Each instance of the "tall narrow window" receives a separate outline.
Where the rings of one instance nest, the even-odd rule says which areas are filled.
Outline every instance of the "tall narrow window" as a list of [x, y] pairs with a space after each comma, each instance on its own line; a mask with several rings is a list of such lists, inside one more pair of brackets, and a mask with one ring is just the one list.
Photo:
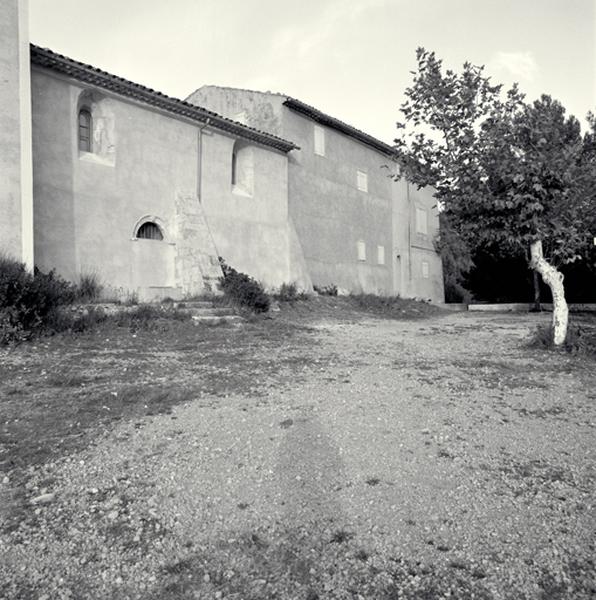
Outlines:
[[231, 171], [231, 181], [232, 185], [236, 185], [237, 183], [237, 154], [235, 150], [232, 154]]
[[424, 208], [416, 207], [416, 232], [422, 234], [426, 235], [428, 233], [427, 216], [427, 212]]
[[231, 161], [231, 171], [230, 176], [232, 193], [242, 196], [253, 197], [255, 171], [254, 164], [254, 148], [241, 141], [236, 141], [232, 150]]
[[380, 245], [378, 246], [377, 247], [377, 264], [382, 265], [386, 264], [385, 263], [385, 247], [381, 245]]
[[92, 135], [92, 120], [91, 113], [86, 109], [80, 109], [78, 116], [78, 146], [80, 151], [88, 152], [92, 151], [91, 133]]
[[322, 127], [318, 125], [314, 125], [314, 153], [320, 156], [325, 156], [325, 131]]
[[364, 241], [360, 239], [357, 243], [357, 253], [358, 261], [366, 261], [366, 245]]
[[425, 278], [429, 278], [429, 263], [426, 261], [422, 261], [422, 277]]
[[368, 192], [368, 182], [367, 173], [359, 170], [357, 172], [357, 186], [358, 190], [365, 192]]

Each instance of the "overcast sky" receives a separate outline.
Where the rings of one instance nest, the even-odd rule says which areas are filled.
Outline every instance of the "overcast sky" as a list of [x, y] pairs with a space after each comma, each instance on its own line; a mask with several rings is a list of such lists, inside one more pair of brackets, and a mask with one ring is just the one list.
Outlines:
[[31, 42], [182, 99], [204, 83], [287, 93], [388, 142], [393, 141], [404, 89], [410, 84], [418, 45], [435, 51], [448, 67], [459, 68], [464, 61], [485, 65], [494, 81], [509, 84], [516, 80], [530, 100], [545, 92], [560, 100], [572, 114], [583, 120], [588, 110], [596, 110], [596, 0], [148, 0], [29, 0]]

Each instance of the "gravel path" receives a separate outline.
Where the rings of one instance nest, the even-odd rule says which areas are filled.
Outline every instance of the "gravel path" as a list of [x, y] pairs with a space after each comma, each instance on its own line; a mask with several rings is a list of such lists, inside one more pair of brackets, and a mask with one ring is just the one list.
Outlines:
[[0, 597], [45, 600], [57, 598], [283, 598], [431, 598], [539, 599], [588, 598], [596, 596], [594, 495], [596, 375], [591, 364], [565, 355], [529, 351], [525, 346], [529, 331], [547, 316], [454, 314], [418, 322], [379, 320], [318, 323], [307, 370], [296, 360], [294, 383], [255, 396], [203, 397], [163, 415], [120, 424], [90, 448], [32, 472], [26, 493], [32, 502], [27, 520], [0, 538]]

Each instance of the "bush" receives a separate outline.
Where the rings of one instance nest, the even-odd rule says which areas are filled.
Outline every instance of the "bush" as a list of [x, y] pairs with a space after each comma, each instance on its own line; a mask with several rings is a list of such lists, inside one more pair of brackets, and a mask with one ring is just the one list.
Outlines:
[[338, 289], [336, 285], [335, 284], [331, 284], [327, 286], [317, 287], [319, 286], [313, 286], [314, 290], [319, 294], [321, 295], [336, 296], [338, 295]]
[[223, 258], [219, 257], [220, 264], [223, 272], [223, 276], [219, 281], [220, 288], [224, 293], [227, 296], [236, 303], [256, 312], [265, 312], [269, 310], [270, 304], [270, 298], [263, 288], [261, 284], [248, 275], [237, 271], [226, 263]]
[[44, 331], [54, 331], [60, 318], [58, 314], [59, 307], [72, 303], [76, 296], [74, 286], [51, 271], [47, 275], [36, 269], [32, 275], [22, 263], [5, 257], [0, 257], [0, 342], [5, 343], [11, 340], [19, 340], [26, 339], [37, 333]]
[[297, 287], [295, 283], [283, 283], [275, 297], [278, 301], [287, 302], [294, 301], [297, 299], [298, 295]]

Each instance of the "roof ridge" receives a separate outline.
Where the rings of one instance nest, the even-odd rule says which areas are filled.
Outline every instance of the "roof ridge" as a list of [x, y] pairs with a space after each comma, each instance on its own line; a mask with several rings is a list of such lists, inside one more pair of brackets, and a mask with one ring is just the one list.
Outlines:
[[179, 114], [200, 122], [207, 122], [220, 129], [277, 149], [286, 152], [299, 148], [294, 143], [269, 133], [242, 124], [205, 108], [168, 95], [87, 64], [57, 53], [49, 49], [30, 44], [31, 56], [32, 63], [60, 72], [79, 80], [111, 90], [121, 95], [134, 98], [150, 105], [158, 107], [175, 114]]
[[360, 141], [389, 156], [395, 156], [395, 151], [394, 147], [371, 135], [360, 129], [326, 113], [288, 94], [276, 92], [255, 90], [230, 86], [209, 85], [205, 85], [196, 89], [191, 96], [202, 88], [208, 87], [267, 95], [272, 95], [285, 98], [284, 104], [319, 122], [336, 129]]
[[268, 95], [278, 96], [288, 98], [291, 96], [281, 92], [265, 91], [252, 89], [233, 86], [225, 86], [213, 84], [206, 84], [201, 86], [191, 93], [188, 97], [192, 96], [203, 88], [208, 87], [230, 90], [240, 91]]

